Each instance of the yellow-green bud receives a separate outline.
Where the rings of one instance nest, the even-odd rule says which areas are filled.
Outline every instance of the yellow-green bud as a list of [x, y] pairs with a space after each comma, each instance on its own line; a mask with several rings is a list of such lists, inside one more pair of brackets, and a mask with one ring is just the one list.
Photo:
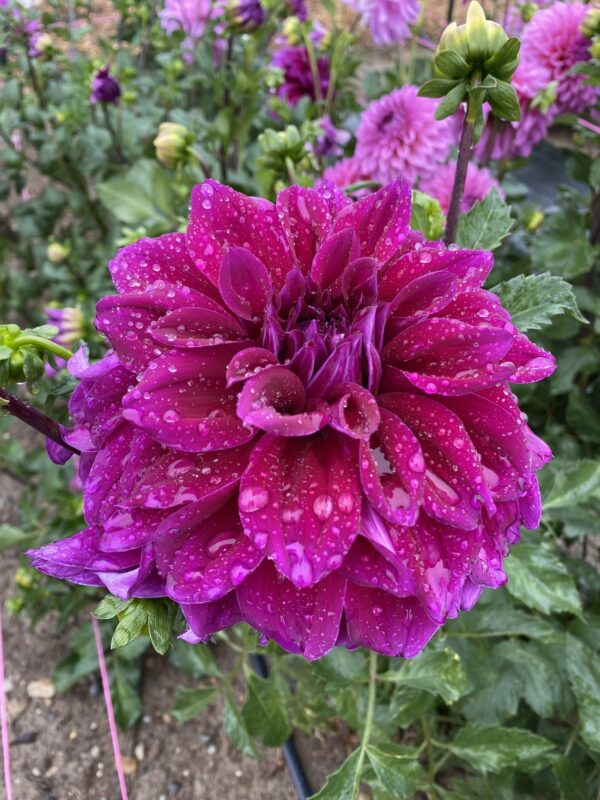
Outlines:
[[55, 264], [63, 262], [68, 256], [70, 251], [68, 246], [55, 242], [48, 244], [46, 255], [49, 261]]
[[48, 33], [44, 33], [35, 39], [35, 48], [45, 56], [51, 56], [55, 49], [52, 38]]
[[34, 585], [34, 581], [35, 573], [30, 569], [23, 567], [18, 569], [15, 575], [15, 582], [20, 588], [25, 589], [30, 589]]
[[600, 33], [600, 8], [592, 8], [587, 13], [580, 28], [580, 32], [586, 37], [591, 39], [592, 38]]
[[156, 156], [159, 162], [167, 168], [174, 169], [186, 160], [188, 150], [194, 140], [193, 134], [182, 124], [170, 122], [165, 122], [160, 125], [158, 134], [154, 141]]
[[289, 44], [293, 46], [300, 44], [302, 40], [301, 22], [297, 17], [293, 16], [284, 20], [283, 27], [283, 33]]
[[522, 5], [520, 9], [522, 18], [525, 23], [529, 22], [533, 17], [535, 13], [539, 10], [539, 6], [536, 4], [531, 2], [527, 2]]
[[[436, 52], [436, 56], [444, 52], [451, 52], [472, 69], [484, 69], [484, 64], [499, 53], [504, 44], [508, 41], [508, 37], [501, 25], [497, 23], [486, 19], [483, 9], [476, 0], [472, 0], [468, 8], [466, 24], [460, 25], [452, 22], [443, 32]], [[454, 66], [449, 59], [442, 59], [441, 64], [436, 57], [436, 70], [440, 76], [451, 78], [463, 77], [466, 73], [464, 69], [460, 69], [458, 60]]]
[[593, 59], [600, 60], [600, 38], [595, 39], [589, 49], [590, 54]]
[[544, 215], [541, 210], [536, 208], [531, 213], [525, 221], [525, 224], [528, 231], [532, 233], [536, 231], [540, 226], [544, 220]]

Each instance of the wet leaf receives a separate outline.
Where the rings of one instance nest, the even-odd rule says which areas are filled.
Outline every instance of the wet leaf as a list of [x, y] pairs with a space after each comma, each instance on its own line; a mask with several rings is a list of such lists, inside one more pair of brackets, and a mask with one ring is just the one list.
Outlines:
[[292, 730], [281, 697], [273, 680], [260, 678], [250, 671], [247, 675], [247, 699], [241, 711], [241, 716], [245, 729], [252, 735], [268, 746], [279, 746], [286, 740]]
[[589, 747], [596, 752], [600, 752], [600, 667], [598, 663], [598, 656], [588, 647], [575, 637], [568, 635], [566, 649], [569, 678], [578, 704], [582, 738]]
[[175, 700], [171, 712], [178, 723], [183, 723], [188, 721], [198, 714], [213, 700], [220, 690], [219, 686], [188, 688], [177, 686], [175, 696]]
[[520, 544], [512, 548], [505, 562], [505, 570], [508, 576], [507, 588], [510, 594], [529, 607], [548, 615], [557, 612], [567, 612], [577, 615], [582, 613], [580, 600], [574, 581], [559, 556], [548, 544], [541, 542], [537, 544]]
[[466, 761], [481, 773], [499, 772], [510, 767], [527, 772], [531, 772], [541, 769], [551, 762], [550, 754], [554, 749], [554, 744], [547, 739], [524, 729], [492, 726], [471, 725], [461, 730], [453, 740], [445, 745], [453, 754]]
[[518, 275], [493, 287], [492, 291], [500, 297], [503, 305], [511, 314], [513, 323], [523, 332], [542, 328], [551, 322], [552, 317], [566, 312], [584, 324], [588, 321], [580, 313], [571, 285], [559, 277], [548, 273], [530, 275]]

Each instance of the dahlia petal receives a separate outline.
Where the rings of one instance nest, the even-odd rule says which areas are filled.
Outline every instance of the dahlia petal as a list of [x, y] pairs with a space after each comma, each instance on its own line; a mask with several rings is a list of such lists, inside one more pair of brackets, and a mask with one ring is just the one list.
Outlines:
[[196, 604], [182, 604], [181, 608], [190, 630], [180, 637], [191, 643], [207, 642], [214, 633], [243, 621], [235, 592], [230, 592], [229, 594], [215, 602]]
[[112, 505], [108, 502], [114, 494], [114, 488], [121, 476], [120, 470], [127, 459], [130, 452], [134, 430], [131, 426], [122, 425], [110, 436], [102, 449], [98, 452], [84, 485], [84, 516], [88, 524], [93, 525], [100, 524], [102, 510], [114, 505], [114, 496]]
[[378, 589], [364, 587], [349, 581], [347, 585], [345, 601], [346, 622], [350, 639], [357, 645], [367, 647], [385, 655], [408, 658], [416, 656], [425, 646], [440, 626], [429, 618], [415, 597], [399, 598]]
[[246, 429], [235, 413], [236, 393], [225, 388], [225, 367], [235, 353], [244, 348], [244, 343], [230, 343], [219, 347], [190, 351], [178, 351], [166, 353], [150, 365], [135, 390], [123, 398], [123, 416], [135, 425], [143, 429], [163, 444], [187, 452], [203, 452], [240, 446], [254, 437], [254, 431]]
[[477, 288], [470, 288], [469, 290], [460, 292], [444, 309], [443, 316], [459, 320], [476, 325], [486, 324], [499, 328], [503, 328], [510, 333], [515, 333], [515, 328], [508, 313], [502, 306], [498, 296], [488, 291]]
[[40, 558], [32, 558], [31, 562], [31, 566], [44, 574], [54, 578], [67, 580], [71, 583], [79, 585], [101, 587], [103, 583], [96, 573], [88, 570], [81, 570], [75, 567], [59, 565]]
[[332, 405], [332, 413], [331, 426], [355, 439], [369, 438], [373, 432], [377, 430], [380, 422], [380, 415], [376, 399], [368, 390], [357, 384], [351, 383], [338, 384], [328, 399]]
[[214, 284], [218, 284], [223, 255], [232, 247], [243, 247], [255, 255], [266, 267], [274, 286], [279, 289], [283, 284], [286, 274], [292, 266], [292, 255], [277, 216], [275, 206], [266, 200], [248, 197], [211, 179], [192, 189], [189, 225], [187, 233], [188, 248], [195, 264]]
[[490, 492], [484, 480], [479, 455], [475, 449], [464, 426], [458, 417], [441, 404], [428, 398], [409, 394], [394, 393], [385, 395], [379, 398], [380, 405], [390, 410], [409, 426], [419, 441], [425, 458], [426, 478], [423, 499], [423, 508], [431, 518], [455, 527], [471, 530], [479, 524], [481, 506], [485, 505], [493, 514], [494, 505]]
[[103, 551], [116, 553], [131, 550], [142, 547], [155, 539], [160, 522], [168, 515], [168, 511], [161, 511], [133, 509], [132, 510], [116, 509], [104, 520], [102, 533], [100, 539], [100, 546]]
[[238, 382], [244, 381], [265, 369], [278, 364], [277, 357], [270, 351], [260, 347], [249, 347], [236, 353], [227, 366], [226, 371], [227, 385], [228, 387]]
[[231, 247], [223, 257], [219, 274], [219, 288], [222, 296], [229, 309], [243, 319], [254, 321], [259, 321], [263, 316], [272, 292], [272, 287], [269, 273], [263, 262], [247, 250], [241, 247]]
[[362, 255], [371, 257], [380, 263], [385, 262], [401, 247], [410, 231], [409, 227], [411, 210], [411, 190], [407, 182], [397, 179], [373, 194], [361, 199], [341, 212], [335, 221], [334, 232], [338, 232], [350, 227], [359, 238]]
[[342, 277], [342, 289], [345, 300], [353, 308], [365, 307], [375, 303], [377, 299], [377, 276], [378, 264], [373, 258], [358, 258], [348, 265]]
[[323, 365], [316, 371], [307, 387], [307, 395], [315, 397], [327, 396], [338, 384], [347, 382], [360, 383], [361, 379], [362, 366], [361, 362], [362, 340], [357, 334], [345, 339], [329, 356]]
[[272, 639], [289, 652], [301, 653], [309, 660], [320, 658], [332, 649], [338, 639], [344, 602], [345, 579], [334, 572], [312, 587], [300, 589], [280, 576], [272, 564], [266, 560], [241, 584], [237, 591], [240, 607], [245, 620], [264, 635]]
[[245, 425], [250, 425], [266, 431], [286, 436], [304, 436], [317, 432], [328, 423], [330, 415], [329, 409], [324, 401], [315, 398], [307, 402], [303, 383], [294, 373], [284, 367], [275, 366], [248, 379], [238, 397], [237, 408], [238, 415]]
[[183, 308], [168, 313], [151, 325], [149, 333], [154, 341], [167, 347], [187, 347], [185, 348], [212, 346], [246, 338], [246, 333], [237, 320], [222, 310], [218, 311], [200, 308]]
[[359, 460], [360, 477], [364, 493], [376, 511], [390, 521], [400, 525], [413, 525], [417, 518], [425, 484], [425, 463], [419, 441], [407, 426], [396, 415], [385, 409], [380, 409], [381, 421], [379, 428], [370, 441], [364, 440], [360, 441]]
[[530, 530], [536, 530], [540, 525], [542, 513], [542, 500], [537, 479], [533, 478], [529, 483], [526, 491], [522, 495], [519, 501], [519, 509], [522, 522], [524, 526]]
[[351, 228], [347, 228], [330, 236], [322, 243], [313, 260], [310, 273], [317, 286], [323, 290], [328, 288], [337, 282], [341, 285], [341, 277], [349, 264], [357, 259], [360, 253], [360, 245], [357, 237]]
[[[135, 382], [135, 376], [123, 367], [119, 366], [99, 378], [85, 394], [85, 422], [92, 442], [96, 448], [102, 447], [110, 435], [123, 422], [122, 405], [122, 397]], [[67, 442], [75, 446], [72, 438], [68, 437]]]
[[396, 561], [392, 562], [380, 552], [365, 538], [359, 536], [344, 559], [340, 572], [350, 581], [365, 587], [376, 588], [398, 597], [408, 597], [415, 594], [416, 587], [414, 579], [409, 569], [403, 564]]
[[119, 293], [136, 292], [144, 292], [159, 281], [181, 287], [186, 291], [192, 289], [207, 295], [218, 301], [218, 295], [213, 286], [195, 266], [188, 252], [184, 235], [180, 233], [171, 233], [151, 239], [144, 238], [119, 250], [109, 265], [114, 284]]
[[338, 567], [358, 533], [360, 518], [360, 491], [357, 470], [345, 437], [329, 428], [308, 438], [288, 438], [267, 434], [255, 447], [240, 486], [239, 509], [245, 532], [274, 562], [278, 570], [300, 588], [315, 584], [325, 575]]
[[112, 570], [124, 570], [139, 563], [139, 551], [135, 551], [112, 553], [103, 552], [100, 546], [101, 542], [101, 532], [97, 529], [89, 528], [60, 541], [45, 545], [35, 550], [30, 550], [27, 554], [32, 558], [41, 559], [49, 564], [58, 566], [75, 568], [77, 570], [86, 569], [91, 571]]
[[[46, 437], [45, 443], [48, 456], [53, 463], [63, 466], [74, 455], [74, 451]], [[65, 433], [69, 434], [66, 428], [61, 432], [64, 440]]]
[[409, 383], [426, 394], [436, 394], [444, 396], [462, 396], [481, 391], [502, 381], [507, 380], [512, 371], [513, 365], [503, 364], [489, 367], [460, 370], [455, 376], [445, 376], [441, 378], [436, 374], [426, 374], [402, 370], [402, 374]]
[[452, 273], [446, 270], [439, 271], [419, 276], [413, 280], [402, 289], [391, 303], [392, 318], [388, 324], [387, 336], [393, 335], [394, 331], [389, 328], [402, 322], [406, 323], [412, 318], [422, 318], [438, 313], [450, 303], [458, 291], [458, 281]]
[[[291, 186], [278, 194], [276, 203], [279, 220], [295, 259], [302, 272], [306, 274], [310, 269], [314, 257], [321, 244], [327, 237], [331, 230], [336, 209], [332, 205], [325, 195], [327, 192], [295, 186]], [[332, 195], [331, 188], [328, 193]]]
[[506, 361], [512, 362], [516, 368], [508, 380], [517, 383], [527, 383], [536, 382], [550, 376], [556, 370], [556, 360], [553, 355], [534, 344], [523, 333], [519, 333], [514, 337], [512, 346], [506, 356]]

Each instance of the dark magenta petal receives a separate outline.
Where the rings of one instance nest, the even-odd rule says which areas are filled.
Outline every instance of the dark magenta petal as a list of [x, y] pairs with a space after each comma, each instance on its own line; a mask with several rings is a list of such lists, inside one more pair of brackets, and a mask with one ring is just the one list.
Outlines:
[[320, 658], [332, 649], [338, 639], [344, 602], [345, 579], [335, 572], [313, 586], [300, 589], [287, 580], [281, 578], [274, 566], [266, 560], [238, 587], [237, 594], [244, 620], [264, 635], [274, 640], [282, 647], [290, 652], [301, 653], [309, 660]]
[[355, 454], [348, 446], [347, 438], [329, 428], [311, 437], [289, 438], [268, 434], [256, 445], [240, 486], [239, 507], [244, 530], [251, 540], [272, 559], [278, 570], [300, 588], [315, 584], [326, 574], [338, 568], [358, 533], [360, 517], [360, 488]]
[[537, 479], [533, 478], [528, 484], [526, 489], [522, 494], [519, 500], [519, 509], [523, 525], [530, 530], [536, 530], [540, 525], [542, 513], [542, 500]]
[[349, 264], [342, 277], [342, 287], [344, 298], [355, 309], [371, 305], [377, 301], [377, 276], [378, 264], [373, 258], [357, 258]]
[[416, 590], [415, 581], [408, 567], [398, 561], [393, 562], [387, 558], [366, 539], [360, 535], [355, 541], [339, 570], [348, 580], [366, 587], [377, 588], [398, 597], [408, 597], [414, 595]]
[[517, 332], [508, 313], [502, 306], [498, 296], [488, 291], [476, 288], [460, 292], [444, 309], [443, 316], [478, 325], [484, 324], [502, 328], [512, 334]]
[[243, 343], [232, 343], [223, 346], [192, 351], [176, 351], [167, 353], [149, 366], [137, 387], [123, 399], [123, 416], [135, 425], [145, 430], [164, 445], [188, 452], [203, 452], [240, 446], [252, 439], [254, 432], [246, 428], [236, 414], [237, 393], [225, 386], [226, 365], [237, 351], [243, 349]]
[[306, 274], [310, 269], [314, 257], [321, 244], [331, 232], [336, 209], [332, 207], [331, 198], [326, 197], [324, 192], [292, 185], [278, 194], [276, 203], [279, 220], [297, 264], [301, 271]]
[[338, 385], [330, 395], [329, 400], [331, 407], [331, 426], [353, 438], [358, 439], [368, 438], [378, 428], [380, 421], [380, 414], [375, 397], [366, 389], [355, 383], [343, 383]]
[[324, 363], [315, 373], [307, 387], [307, 395], [314, 397], [326, 397], [341, 383], [351, 382], [356, 383], [360, 382], [362, 369], [362, 351], [363, 341], [359, 335], [355, 334], [341, 342]]
[[493, 255], [486, 251], [451, 249], [445, 249], [431, 243], [424, 246], [406, 253], [396, 260], [392, 261], [380, 274], [379, 287], [379, 300], [393, 301], [401, 289], [420, 276], [441, 270], [449, 271], [458, 278], [461, 288], [478, 288], [483, 284], [493, 265]]
[[181, 637], [191, 644], [208, 641], [213, 634], [228, 627], [243, 621], [242, 615], [239, 608], [236, 593], [232, 591], [227, 595], [214, 602], [198, 604], [182, 604], [181, 608], [184, 616], [190, 628], [189, 632], [184, 633]]
[[293, 265], [292, 254], [278, 219], [275, 207], [271, 202], [258, 198], [251, 198], [213, 180], [208, 180], [192, 189], [189, 225], [187, 232], [188, 248], [195, 264], [214, 284], [218, 284], [223, 256], [231, 247], [242, 247], [249, 251], [266, 266], [272, 283], [277, 289], [282, 286], [286, 275]]
[[101, 548], [107, 552], [116, 552], [138, 548], [147, 544], [155, 538], [160, 522], [168, 516], [168, 511], [161, 511], [133, 509], [121, 509], [117, 508], [108, 513], [103, 521], [103, 528], [100, 543]]
[[440, 377], [439, 375], [413, 372], [408, 370], [402, 370], [402, 374], [412, 386], [427, 394], [438, 394], [444, 396], [462, 396], [483, 390], [509, 378], [513, 365], [504, 363], [504, 364], [460, 370], [456, 375]]
[[318, 287], [323, 290], [328, 288], [337, 283], [341, 288], [341, 281], [342, 275], [349, 264], [360, 256], [360, 247], [358, 239], [351, 228], [347, 228], [326, 239], [317, 252], [313, 260], [310, 274]]
[[241, 247], [231, 247], [223, 257], [219, 277], [219, 288], [224, 301], [231, 310], [241, 318], [253, 321], [259, 321], [263, 317], [272, 292], [272, 287], [269, 273], [265, 265], [248, 250]]
[[385, 395], [379, 398], [380, 405], [390, 410], [409, 426], [419, 441], [424, 455], [426, 471], [423, 507], [429, 516], [449, 525], [468, 530], [478, 527], [481, 515], [481, 508], [484, 504], [493, 514], [494, 504], [488, 487], [485, 482], [479, 456], [464, 426], [458, 417], [441, 404], [429, 398], [409, 394], [396, 393]]
[[113, 508], [118, 498], [118, 483], [121, 477], [123, 466], [126, 462], [131, 451], [132, 441], [135, 429], [128, 425], [121, 425], [109, 438], [104, 446], [98, 453], [95, 458], [84, 484], [84, 516], [88, 524], [93, 525], [101, 524], [103, 511], [110, 507]]
[[155, 341], [167, 347], [179, 347], [186, 348], [214, 346], [230, 341], [245, 339], [246, 333], [238, 321], [223, 310], [214, 310], [202, 308], [182, 308], [165, 314], [150, 327], [150, 334]]
[[396, 180], [374, 193], [345, 208], [335, 220], [334, 232], [338, 232], [350, 227], [358, 237], [362, 255], [371, 257], [382, 264], [401, 248], [410, 232], [409, 228], [411, 209], [411, 191], [409, 185], [401, 180]]
[[46, 561], [40, 558], [31, 558], [31, 566], [46, 575], [60, 579], [68, 580], [71, 583], [79, 585], [102, 587], [103, 583], [96, 573], [88, 570], [81, 570], [75, 567], [59, 565], [53, 562]]
[[[135, 379], [131, 372], [123, 367], [119, 366], [111, 370], [94, 382], [92, 386], [84, 393], [85, 397], [84, 402], [85, 411], [81, 414], [81, 419], [85, 419], [85, 424], [89, 432], [91, 440], [96, 448], [102, 447], [115, 429], [123, 423], [122, 402], [123, 395], [134, 385]], [[69, 444], [75, 445], [71, 437], [67, 437]]]
[[251, 347], [242, 350], [236, 353], [228, 364], [226, 370], [227, 386], [243, 381], [257, 374], [263, 370], [278, 364], [276, 356], [270, 351], [260, 347]]
[[385, 409], [381, 409], [381, 425], [370, 441], [364, 440], [360, 442], [359, 461], [360, 476], [364, 493], [375, 510], [389, 521], [401, 525], [411, 525], [415, 523], [423, 496], [425, 481], [425, 463], [419, 442], [408, 426], [395, 415]]
[[329, 408], [325, 402], [316, 398], [306, 402], [305, 390], [302, 381], [292, 372], [284, 367], [274, 366], [248, 379], [238, 397], [237, 408], [238, 415], [245, 425], [286, 436], [304, 436], [317, 432], [328, 423], [330, 416]]
[[391, 339], [396, 332], [394, 326], [398, 327], [402, 322], [404, 327], [411, 318], [423, 318], [437, 313], [446, 308], [455, 296], [458, 290], [458, 280], [450, 271], [440, 270], [416, 278], [403, 288], [391, 302], [390, 310], [393, 316], [389, 322], [386, 331], [386, 340]]
[[385, 655], [408, 658], [416, 656], [425, 646], [440, 626], [429, 618], [417, 599], [413, 597], [399, 598], [378, 589], [365, 587], [348, 581], [345, 600], [346, 622], [350, 639], [357, 645], [367, 647]]
[[[46, 451], [51, 461], [56, 464], [61, 466], [68, 462], [74, 454], [73, 450], [62, 445], [50, 439], [46, 438], [45, 442], [46, 446]], [[69, 430], [65, 428], [60, 431], [64, 441], [66, 442], [65, 435], [69, 435]]]
[[532, 343], [524, 334], [519, 333], [514, 337], [512, 347], [506, 355], [506, 361], [514, 364], [514, 370], [509, 379], [512, 383], [527, 383], [536, 382], [550, 376], [556, 370], [556, 360], [553, 355]]

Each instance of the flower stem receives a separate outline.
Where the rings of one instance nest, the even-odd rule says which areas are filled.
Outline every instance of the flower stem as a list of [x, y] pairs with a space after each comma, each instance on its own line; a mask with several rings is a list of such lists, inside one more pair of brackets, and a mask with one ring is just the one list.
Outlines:
[[110, 116], [110, 112], [107, 103], [102, 103], [103, 112], [106, 128], [112, 140], [115, 153], [117, 159], [120, 163], [125, 164], [129, 163], [128, 159], [123, 150], [121, 143], [112, 123]]
[[468, 120], [468, 109], [463, 122], [456, 171], [449, 210], [446, 223], [445, 240], [446, 244], [450, 244], [455, 241], [465, 184], [471, 149], [473, 138], [474, 124]]
[[71, 351], [52, 341], [42, 337], [30, 336], [20, 336], [12, 342], [12, 347], [17, 348], [24, 346], [33, 346], [47, 351], [58, 357], [68, 361], [73, 354]]
[[322, 104], [323, 100], [321, 88], [321, 81], [318, 63], [315, 52], [314, 46], [309, 34], [304, 31], [302, 35], [309, 60], [314, 86], [315, 100], [318, 104]]
[[377, 654], [372, 650], [369, 655], [369, 683], [367, 705], [365, 723], [359, 750], [351, 796], [351, 800], [357, 800], [360, 790], [361, 776], [373, 725], [376, 694], [377, 668]]
[[0, 387], [0, 408], [20, 420], [48, 438], [52, 440], [76, 454], [79, 454], [79, 451], [65, 442], [63, 438], [59, 424], [38, 410], [14, 396]]

